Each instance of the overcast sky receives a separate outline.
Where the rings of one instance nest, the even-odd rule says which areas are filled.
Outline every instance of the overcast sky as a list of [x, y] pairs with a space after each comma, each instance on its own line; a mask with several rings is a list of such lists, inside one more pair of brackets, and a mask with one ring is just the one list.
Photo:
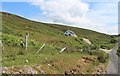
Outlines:
[[0, 11], [4, 11], [16, 14], [24, 17], [30, 19], [42, 22], [52, 23], [63, 24], [76, 27], [84, 28], [89, 29], [100, 32], [108, 34], [118, 34], [118, 0], [100, 0], [102, 1], [94, 0], [26, 0], [26, 2], [21, 0], [18, 2], [16, 2], [13, 0], [10, 2], [11, 0], [4, 0], [2, 3], [2, 10]]

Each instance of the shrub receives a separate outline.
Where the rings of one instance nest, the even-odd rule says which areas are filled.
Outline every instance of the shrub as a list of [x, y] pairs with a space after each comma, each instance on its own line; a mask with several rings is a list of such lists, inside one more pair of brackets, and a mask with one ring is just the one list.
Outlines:
[[99, 47], [95, 45], [90, 45], [90, 49], [93, 50], [97, 50]]
[[116, 41], [113, 37], [110, 41], [110, 43], [116, 43], [117, 41], [117, 39]]
[[29, 40], [29, 42], [28, 42], [31, 47], [34, 47], [36, 43], [35, 42], [34, 40]]
[[84, 40], [82, 38], [78, 37], [79, 38], [75, 38], [75, 41], [79, 42], [81, 45], [81, 42]]
[[120, 47], [119, 47], [116, 54], [120, 57]]
[[107, 61], [108, 55], [108, 54], [102, 51], [99, 51], [98, 56], [98, 58], [99, 62], [104, 63]]
[[103, 51], [99, 50], [95, 50], [97, 51], [90, 51], [89, 54], [92, 55], [96, 55], [98, 59], [99, 62], [104, 63], [106, 62], [108, 58], [108, 54]]
[[101, 45], [102, 50], [103, 49], [106, 49], [107, 46], [105, 45]]
[[88, 46], [83, 46], [83, 52], [88, 53]]
[[18, 55], [24, 55], [24, 53], [21, 49], [18, 53]]
[[20, 42], [18, 38], [12, 35], [2, 34], [2, 42], [8, 44], [6, 45], [14, 46], [18, 46]]
[[23, 37], [23, 35], [21, 31], [20, 30], [17, 34], [18, 36]]
[[[21, 40], [25, 45], [25, 39], [24, 38], [20, 38], [13, 35], [4, 34], [0, 35], [2, 36], [2, 43], [4, 43], [10, 46], [22, 46], [21, 44]], [[28, 46], [35, 48], [36, 48], [40, 47], [40, 43], [38, 43], [33, 40], [30, 40], [29, 38], [28, 42]]]

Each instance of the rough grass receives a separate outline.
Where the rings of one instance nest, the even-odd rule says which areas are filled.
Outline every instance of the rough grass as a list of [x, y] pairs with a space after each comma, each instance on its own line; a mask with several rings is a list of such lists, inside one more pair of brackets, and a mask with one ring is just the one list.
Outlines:
[[[90, 70], [88, 73], [92, 73], [93, 71], [90, 69], [93, 69], [99, 65], [99, 61], [97, 60], [94, 62], [92, 62], [84, 64], [81, 60], [83, 56], [90, 58], [96, 57], [98, 57], [94, 55], [92, 56], [88, 54], [84, 53], [81, 54], [80, 52], [75, 52], [69, 53], [65, 52], [59, 53], [59, 51], [53, 50], [47, 50], [48, 51], [50, 52], [46, 52], [46, 50], [44, 50], [40, 50], [42, 51], [38, 54], [36, 53], [36, 49], [33, 49], [31, 48], [27, 50], [25, 50], [21, 48], [17, 47], [13, 47], [5, 45], [4, 47], [6, 47], [3, 52], [3, 67], [12, 67], [10, 66], [19, 67], [23, 67], [24, 65], [33, 66], [31, 67], [38, 65], [42, 65], [41, 69], [45, 71], [48, 74], [54, 73], [55, 74], [60, 74], [66, 72], [64, 71], [69, 71], [71, 69], [77, 69], [81, 71], [78, 73], [82, 73], [83, 72], [87, 74], [87, 72], [84, 70]], [[18, 54], [19, 50], [22, 50], [24, 54], [20, 55]], [[75, 66], [80, 65], [82, 66], [79, 68]], [[53, 66], [48, 66], [48, 64], [52, 65]], [[28, 60], [28, 63], [25, 61]]]
[[[75, 32], [78, 37], [83, 38], [83, 37], [88, 38], [91, 42], [99, 47], [103, 46], [101, 45], [108, 46], [105, 48], [111, 48], [115, 45], [113, 44], [111, 44], [110, 41], [113, 37], [113, 36], [108, 35], [100, 33], [90, 30], [79, 28], [67, 26], [54, 24], [48, 24], [39, 22], [31, 21], [27, 19], [17, 16], [16, 15], [3, 12], [3, 13], [1, 12], [0, 14], [2, 14], [2, 28], [3, 33], [11, 34], [16, 36], [23, 37], [24, 39], [26, 32], [29, 32], [30, 36], [29, 38], [36, 41], [43, 43], [49, 43], [53, 45], [64, 46], [69, 46], [72, 42], [73, 46], [74, 46], [78, 45], [77, 46], [81, 43], [80, 48], [85, 43], [81, 42], [78, 42], [74, 40], [76, 39], [69, 37], [64, 37], [63, 34], [67, 29], [69, 29]], [[25, 28], [28, 27], [27, 29]]]
[[[2, 56], [3, 60], [2, 62], [3, 66], [11, 67], [12, 66], [21, 66], [26, 65], [30, 66], [39, 65], [43, 65], [41, 69], [46, 70], [46, 73], [51, 74], [49, 73], [54, 73], [58, 74], [59, 73], [63, 73], [71, 69], [79, 69], [80, 71], [79, 73], [85, 72], [86, 74], [85, 70], [90, 70], [91, 68], [96, 66], [99, 65], [99, 62], [97, 61], [93, 63], [86, 64], [79, 62], [82, 56], [92, 57], [95, 56], [95, 57], [98, 55], [89, 55], [89, 53], [84, 53], [86, 52], [81, 53], [80, 50], [83, 49], [85, 48], [83, 47], [89, 47], [89, 45], [81, 39], [83, 38], [87, 38], [97, 47], [104, 45], [111, 48], [115, 45], [113, 44], [111, 44], [110, 41], [112, 38], [111, 36], [93, 31], [90, 30], [73, 27], [60, 25], [54, 24], [49, 24], [38, 22], [33, 21], [17, 16], [12, 14], [4, 13], [0, 13], [1, 14], [2, 14], [2, 29], [3, 29], [2, 39], [1, 39], [3, 43], [2, 52]], [[23, 40], [24, 44], [25, 42], [25, 35], [27, 31], [29, 34], [29, 45], [28, 50], [25, 50], [25, 48], [20, 46], [20, 40]], [[68, 29], [69, 29], [75, 32], [78, 37], [71, 37], [63, 36], [63, 33]], [[38, 49], [43, 45], [41, 44], [46, 44], [44, 48], [38, 53], [37, 54]], [[59, 51], [66, 46], [68, 48], [63, 52], [60, 55]], [[49, 67], [48, 69], [48, 64], [53, 64], [53, 67]], [[81, 69], [75, 66], [78, 65], [78, 64], [82, 66]], [[87, 72], [89, 73], [93, 72], [91, 71], [93, 70], [89, 71]], [[28, 60], [28, 62], [25, 61]], [[27, 29], [25, 28], [28, 27]]]
[[[28, 65], [33, 64], [38, 64], [44, 62], [44, 60], [45, 62], [47, 57], [47, 61], [48, 60], [57, 59], [63, 59], [61, 58], [65, 59], [64, 58], [66, 59], [66, 57], [70, 59], [72, 58], [74, 59], [78, 57], [79, 56], [81, 56], [80, 52], [72, 53], [63, 52], [61, 55], [59, 52], [61, 50], [52, 49], [52, 48], [47, 46], [45, 47], [38, 53], [37, 52], [38, 49], [30, 48], [28, 48], [28, 50], [23, 49], [25, 48], [16, 47], [12, 46], [4, 45], [4, 49], [2, 53], [3, 55], [3, 65], [6, 66], [10, 66], [15, 65], [13, 66], [18, 65], [23, 65], [30, 64]], [[28, 60], [29, 62], [30, 63], [26, 63], [25, 60]]]

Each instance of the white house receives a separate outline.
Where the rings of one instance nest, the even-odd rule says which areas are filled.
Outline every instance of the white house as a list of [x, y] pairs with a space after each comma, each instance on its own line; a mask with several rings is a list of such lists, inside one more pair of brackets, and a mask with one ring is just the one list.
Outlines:
[[68, 30], [65, 31], [63, 35], [68, 36], [72, 36], [77, 37], [77, 35], [72, 31], [68, 29]]

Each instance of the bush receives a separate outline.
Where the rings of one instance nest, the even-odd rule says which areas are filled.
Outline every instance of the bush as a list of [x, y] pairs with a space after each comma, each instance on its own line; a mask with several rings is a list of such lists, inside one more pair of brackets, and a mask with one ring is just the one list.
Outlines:
[[88, 53], [89, 48], [87, 47], [89, 46], [83, 46], [83, 52]]
[[23, 37], [23, 35], [21, 31], [17, 33], [18, 36]]
[[116, 41], [113, 37], [110, 41], [111, 44], [112, 42], [112, 44], [117, 42], [117, 39]]
[[100, 51], [98, 55], [98, 58], [99, 62], [104, 63], [106, 62], [108, 58], [108, 54], [102, 51]]
[[117, 51], [117, 54], [120, 58], [120, 46]]
[[98, 50], [100, 48], [98, 46], [94, 45], [90, 45], [90, 49], [93, 50]]
[[[21, 40], [25, 46], [25, 39], [24, 38], [20, 38], [13, 35], [4, 34], [0, 35], [2, 36], [2, 43], [4, 43], [10, 46], [22, 46], [21, 43], [22, 45]], [[35, 48], [39, 48], [40, 46], [41, 45], [33, 40], [30, 40], [29, 38], [28, 42], [28, 46]]]
[[22, 51], [21, 49], [18, 53], [18, 55], [24, 55], [23, 49]]
[[78, 37], [79, 38], [75, 38], [75, 41], [79, 42], [81, 44], [83, 40], [82, 38]]
[[28, 42], [31, 47], [34, 47], [36, 43], [35, 42], [34, 40], [29, 40], [29, 42]]
[[106, 62], [106, 60], [104, 56], [101, 55], [99, 56], [98, 57], [99, 62], [104, 63]]
[[10, 46], [18, 46], [20, 42], [18, 38], [12, 35], [2, 34], [2, 42], [5, 43]]
[[110, 50], [110, 45], [101, 45], [102, 50], [103, 49], [107, 49]]
[[99, 50], [95, 50], [97, 51], [90, 51], [89, 54], [92, 55], [96, 55], [98, 59], [99, 62], [104, 63], [106, 62], [108, 58], [108, 54], [103, 51]]
[[107, 46], [105, 45], [101, 45], [102, 50], [103, 49], [106, 49]]

